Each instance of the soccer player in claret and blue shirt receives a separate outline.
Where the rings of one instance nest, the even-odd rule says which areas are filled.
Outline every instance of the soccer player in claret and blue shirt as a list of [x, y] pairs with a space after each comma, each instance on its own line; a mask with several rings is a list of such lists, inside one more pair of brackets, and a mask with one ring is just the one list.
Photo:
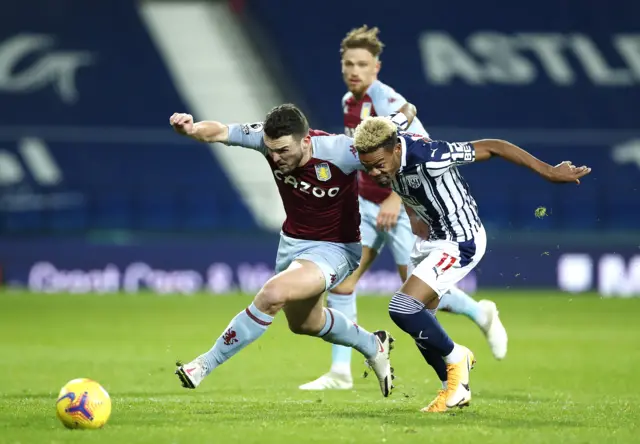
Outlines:
[[323, 293], [337, 286], [358, 267], [361, 254], [356, 170], [363, 169], [350, 138], [309, 129], [307, 119], [297, 107], [286, 103], [271, 110], [262, 123], [226, 125], [212, 120], [194, 123], [192, 115], [179, 112], [171, 116], [170, 123], [178, 133], [202, 142], [219, 143], [251, 149], [263, 156], [273, 173], [287, 216], [282, 228], [276, 260], [276, 275], [267, 282], [256, 295], [252, 304], [237, 314], [222, 332], [211, 349], [184, 365], [179, 364], [176, 372], [184, 387], [194, 389], [218, 366], [262, 336], [278, 312], [284, 311], [291, 332], [318, 337], [328, 342], [354, 348], [363, 354], [378, 379], [383, 396], [388, 396], [393, 388], [389, 353], [393, 340], [388, 332], [380, 330], [372, 333], [351, 321], [339, 311], [323, 307]]

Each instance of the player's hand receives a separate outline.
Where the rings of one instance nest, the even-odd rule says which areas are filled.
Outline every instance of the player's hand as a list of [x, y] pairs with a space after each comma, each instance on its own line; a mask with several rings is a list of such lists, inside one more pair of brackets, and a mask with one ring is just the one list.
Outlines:
[[591, 172], [591, 168], [584, 166], [576, 167], [569, 161], [564, 161], [550, 169], [546, 176], [549, 181], [556, 183], [573, 183], [580, 184], [580, 179]]
[[174, 113], [170, 118], [170, 123], [176, 132], [183, 135], [192, 135], [194, 132], [194, 123], [193, 116], [189, 114], [183, 113]]
[[378, 230], [389, 231], [395, 227], [401, 210], [401, 199], [397, 194], [393, 193], [380, 204], [380, 210], [377, 216], [376, 226]]

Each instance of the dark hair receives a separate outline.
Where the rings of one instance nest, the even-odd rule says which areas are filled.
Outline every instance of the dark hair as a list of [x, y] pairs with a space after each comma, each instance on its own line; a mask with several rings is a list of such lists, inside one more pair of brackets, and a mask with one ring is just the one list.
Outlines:
[[274, 139], [290, 135], [300, 139], [304, 137], [308, 134], [309, 130], [308, 122], [302, 111], [292, 104], [285, 104], [274, 107], [267, 115], [264, 122], [264, 132], [269, 138]]

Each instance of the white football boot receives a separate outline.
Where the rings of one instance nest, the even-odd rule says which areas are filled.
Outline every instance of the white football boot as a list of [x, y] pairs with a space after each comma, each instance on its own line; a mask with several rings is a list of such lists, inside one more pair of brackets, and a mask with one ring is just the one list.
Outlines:
[[207, 374], [204, 361], [200, 358], [196, 358], [196, 359], [187, 364], [181, 364], [180, 362], [176, 362], [177, 368], [175, 372], [181, 382], [183, 387], [190, 389], [195, 389], [202, 381]]
[[353, 388], [353, 380], [351, 376], [331, 371], [313, 381], [299, 386], [299, 389], [312, 391], [331, 390], [348, 390]]
[[506, 330], [499, 317], [499, 312], [494, 302], [487, 300], [480, 300], [478, 303], [484, 313], [486, 320], [484, 324], [480, 326], [486, 337], [492, 352], [496, 359], [501, 360], [506, 356], [508, 339]]
[[377, 377], [379, 382], [381, 391], [384, 397], [388, 397], [394, 387], [393, 388], [392, 382], [394, 378], [393, 369], [390, 363], [390, 352], [393, 347], [392, 345], [394, 341], [393, 337], [386, 331], [376, 331], [373, 333], [378, 338], [378, 350], [375, 356], [365, 361], [366, 365], [373, 370]]

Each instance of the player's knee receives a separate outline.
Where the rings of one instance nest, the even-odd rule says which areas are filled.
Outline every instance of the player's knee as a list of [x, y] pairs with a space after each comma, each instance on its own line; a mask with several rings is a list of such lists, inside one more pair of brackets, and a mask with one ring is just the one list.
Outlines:
[[400, 313], [398, 313], [394, 305], [393, 306], [394, 302], [395, 294], [394, 296], [391, 300], [388, 307], [388, 311], [389, 315], [393, 322], [397, 325], [399, 324]]
[[421, 303], [410, 296], [401, 292], [396, 292], [389, 303], [388, 310], [390, 317], [397, 326], [407, 332], [407, 327], [408, 317], [417, 312], [421, 311], [424, 307]]
[[285, 304], [288, 297], [288, 291], [285, 286], [281, 285], [276, 281], [270, 280], [263, 286], [256, 296], [256, 303], [265, 308], [266, 312], [271, 313], [279, 311]]

